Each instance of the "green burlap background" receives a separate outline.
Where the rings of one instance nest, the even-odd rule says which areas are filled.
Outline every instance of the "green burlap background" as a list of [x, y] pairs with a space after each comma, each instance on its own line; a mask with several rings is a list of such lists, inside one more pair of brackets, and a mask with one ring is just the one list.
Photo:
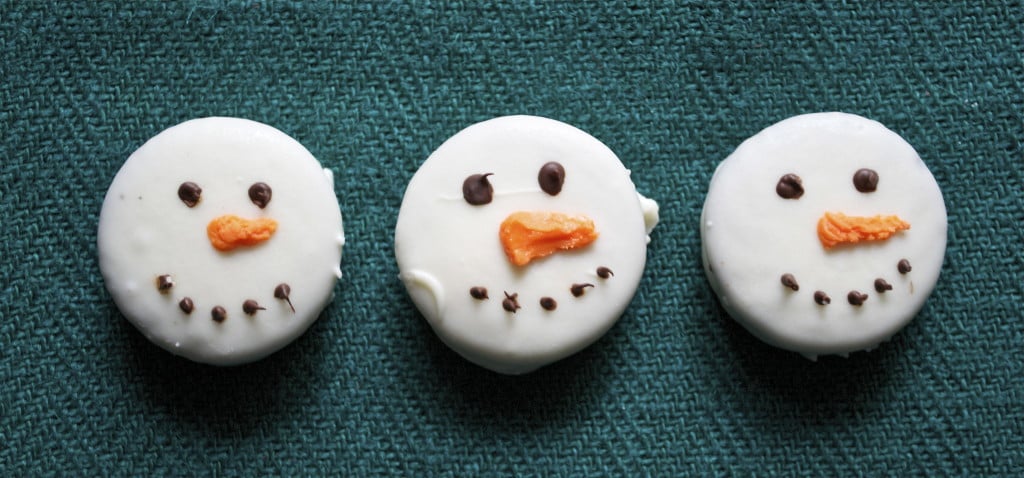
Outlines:
[[[413, 5], [367, 1], [348, 4], [202, 1], [179, 3], [59, 2], [10, 1], [0, 5], [0, 267], [0, 475], [146, 475], [207, 474], [594, 475], [1021, 475], [1024, 471], [1024, 258], [1024, 112], [1024, 6], [1019, 2], [825, 2], [821, 4], [688, 2], [676, 4], [423, 2]], [[406, 297], [392, 255], [392, 230], [405, 185], [421, 162], [446, 138], [473, 122], [516, 112], [546, 116], [578, 126], [608, 144], [632, 171], [638, 189], [661, 203], [662, 223], [655, 232], [643, 283], [625, 316], [601, 341], [577, 355], [522, 378], [495, 375], [462, 360], [439, 342]], [[190, 363], [152, 346], [117, 312], [97, 272], [96, 223], [105, 190], [126, 157], [152, 135], [186, 119], [212, 115], [238, 116], [268, 123], [292, 135], [334, 172], [348, 239], [336, 298], [304, 337], [264, 361], [224, 370]], [[724, 315], [700, 270], [698, 218], [712, 169], [744, 139], [786, 116], [830, 109], [860, 114], [880, 121], [914, 144], [944, 190], [950, 225], [946, 260], [938, 288], [913, 323], [875, 352], [812, 361], [762, 345]]]

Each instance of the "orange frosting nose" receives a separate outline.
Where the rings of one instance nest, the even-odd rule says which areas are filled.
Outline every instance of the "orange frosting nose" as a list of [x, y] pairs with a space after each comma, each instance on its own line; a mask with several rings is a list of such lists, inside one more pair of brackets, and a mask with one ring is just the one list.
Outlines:
[[266, 241], [273, 235], [277, 228], [277, 221], [267, 218], [247, 219], [232, 215], [222, 215], [210, 221], [207, 228], [207, 234], [212, 246], [221, 251], [229, 251], [241, 246], [252, 246]]
[[499, 234], [503, 248], [510, 262], [517, 266], [525, 265], [534, 259], [545, 257], [559, 251], [564, 251], [583, 247], [594, 241], [598, 236], [592, 220], [585, 216], [574, 216], [553, 212], [520, 212], [511, 213], [501, 224]]
[[860, 216], [848, 216], [842, 213], [834, 212], [825, 212], [818, 222], [817, 229], [819, 240], [826, 249], [837, 245], [867, 241], [877, 241], [886, 240], [900, 231], [910, 229], [910, 224], [894, 215], [886, 216], [877, 215], [872, 217]]

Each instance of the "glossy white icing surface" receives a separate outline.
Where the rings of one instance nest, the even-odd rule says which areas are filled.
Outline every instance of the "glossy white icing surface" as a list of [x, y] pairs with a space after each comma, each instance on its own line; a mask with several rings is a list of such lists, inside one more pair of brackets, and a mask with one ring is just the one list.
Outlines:
[[[495, 371], [510, 374], [524, 373], [575, 353], [598, 339], [617, 321], [635, 293], [645, 265], [647, 233], [657, 220], [657, 204], [638, 195], [626, 168], [606, 145], [579, 129], [554, 120], [529, 116], [495, 118], [469, 127], [449, 139], [423, 163], [408, 185], [395, 229], [395, 250], [400, 276], [416, 306], [444, 342], [468, 360]], [[518, 267], [508, 262], [499, 238], [499, 225], [512, 211], [550, 211], [591, 218], [600, 237], [584, 248], [555, 254]], [[492, 203], [472, 206], [463, 198], [462, 185], [467, 176], [486, 173], [493, 188]], [[542, 191], [538, 183], [539, 168], [553, 160], [565, 168], [564, 187], [554, 196]], [[513, 313], [501, 306], [506, 293], [516, 295], [520, 308]], [[572, 284], [593, 283], [580, 298], [570, 294]], [[470, 288], [486, 287], [489, 299], [481, 300], [471, 297]], [[555, 310], [544, 310], [539, 301], [548, 296], [557, 302]], [[609, 267], [615, 275], [606, 279], [597, 276], [598, 267]]]
[[[769, 127], [741, 144], [717, 169], [711, 181], [701, 220], [704, 269], [725, 310], [757, 337], [770, 344], [814, 358], [824, 354], [845, 354], [874, 347], [904, 327], [917, 314], [937, 282], [945, 251], [947, 224], [942, 192], [928, 169], [908, 142], [875, 121], [844, 113], [819, 113], [793, 117]], [[844, 244], [826, 250], [817, 236], [817, 221], [827, 211], [859, 216], [896, 215], [910, 224], [910, 229], [896, 233], [890, 240]], [[775, 192], [777, 183], [784, 174], [798, 174], [805, 192], [798, 199], [785, 199]], [[853, 186], [853, 174], [863, 167], [876, 171], [879, 178], [875, 192], [860, 192]], [[848, 293], [855, 290], [868, 295], [863, 305], [855, 306], [848, 301]], [[782, 285], [780, 278], [786, 273], [792, 274], [800, 287], [796, 292]], [[873, 284], [878, 277], [888, 282], [893, 289], [879, 294]], [[813, 296], [820, 289], [832, 299], [829, 305], [818, 305]], [[907, 259], [913, 270], [904, 274], [897, 270], [898, 261]]]
[[[257, 360], [290, 343], [313, 323], [332, 296], [333, 286], [341, 275], [340, 264], [343, 242], [342, 218], [334, 192], [332, 175], [302, 145], [282, 132], [267, 125], [243, 119], [214, 117], [192, 120], [165, 130], [147, 142], [128, 158], [109, 187], [100, 216], [98, 234], [100, 268], [107, 287], [124, 316], [154, 343], [173, 353], [195, 361], [219, 365], [233, 365]], [[207, 226], [213, 218], [228, 214], [250, 219], [270, 218], [278, 222], [277, 230], [266, 242], [225, 252], [215, 250], [207, 236]], [[248, 197], [249, 186], [262, 181], [272, 188], [271, 200], [262, 210]], [[202, 190], [200, 201], [191, 209], [177, 196], [180, 184], [194, 181]], [[277, 284], [289, 284], [291, 305], [273, 295]], [[163, 293], [156, 288], [157, 277], [166, 274], [171, 276], [174, 286]], [[253, 300], [266, 309], [249, 316], [241, 308], [245, 300]], [[224, 307], [227, 318], [220, 323], [211, 319], [214, 306]], [[178, 304], [185, 296], [193, 300], [194, 310], [186, 314]]]

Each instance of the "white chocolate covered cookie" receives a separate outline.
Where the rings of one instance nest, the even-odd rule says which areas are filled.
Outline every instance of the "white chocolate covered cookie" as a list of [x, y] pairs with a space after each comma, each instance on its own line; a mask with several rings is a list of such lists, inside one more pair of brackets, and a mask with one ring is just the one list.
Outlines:
[[533, 116], [512, 116], [493, 119], [468, 127], [445, 142], [421, 166], [408, 185], [396, 225], [395, 250], [401, 278], [416, 306], [445, 343], [468, 360], [500, 373], [521, 374], [577, 352], [602, 336], [619, 318], [635, 293], [645, 265], [647, 237], [657, 220], [657, 204], [637, 194], [628, 171], [610, 149], [590, 135], [561, 122]]
[[769, 127], [742, 143], [717, 169], [711, 181], [701, 220], [704, 270], [724, 309], [755, 336], [770, 344], [815, 358], [819, 355], [848, 353], [872, 348], [904, 327], [917, 314], [937, 282], [945, 251], [947, 223], [942, 193], [929, 170], [908, 142], [875, 121], [844, 113], [819, 113], [793, 117]]
[[127, 159], [109, 187], [99, 219], [98, 250], [101, 271], [106, 285], [122, 314], [150, 340], [170, 352], [200, 362], [221, 365], [241, 364], [267, 356], [303, 334], [331, 299], [334, 285], [341, 276], [340, 263], [344, 240], [341, 215], [333, 189], [333, 178], [303, 146], [277, 129], [250, 120], [214, 117], [188, 121], [168, 129], [149, 140]]

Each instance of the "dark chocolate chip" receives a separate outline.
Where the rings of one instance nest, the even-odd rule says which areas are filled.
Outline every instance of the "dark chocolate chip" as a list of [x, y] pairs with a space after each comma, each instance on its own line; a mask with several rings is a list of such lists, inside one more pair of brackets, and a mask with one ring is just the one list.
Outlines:
[[538, 182], [542, 190], [548, 194], [553, 196], [559, 194], [564, 183], [565, 175], [564, 167], [559, 162], [548, 162], [539, 170], [538, 177]]
[[579, 297], [583, 295], [586, 287], [594, 287], [594, 285], [589, 283], [585, 283], [583, 284], [573, 284], [570, 289], [570, 291], [574, 297]]
[[504, 291], [505, 297], [502, 303], [502, 307], [509, 312], [515, 313], [517, 309], [521, 308], [517, 301], [518, 294], [516, 293], [510, 294]]
[[855, 290], [848, 293], [848, 300], [851, 305], [857, 306], [861, 306], [868, 299], [868, 295]]
[[901, 259], [897, 265], [898, 272], [902, 274], [906, 274], [912, 270], [910, 263], [907, 259]]
[[493, 198], [493, 188], [487, 178], [494, 173], [488, 173], [484, 174], [476, 174], [468, 176], [464, 181], [463, 186], [463, 196], [466, 202], [472, 205], [482, 205], [490, 203]]
[[542, 308], [549, 311], [557, 309], [557, 302], [553, 298], [549, 297], [542, 297], [540, 300], [540, 304]]
[[826, 305], [830, 304], [831, 300], [829, 296], [824, 292], [819, 290], [814, 293], [814, 300], [817, 304], [822, 305]]
[[157, 277], [156, 280], [156, 286], [158, 290], [162, 293], [170, 290], [174, 285], [174, 281], [170, 275], [165, 274]]
[[607, 267], [601, 266], [596, 270], [597, 276], [603, 279], [607, 279], [615, 274]]
[[283, 300], [287, 302], [293, 313], [295, 312], [294, 306], [292, 304], [290, 300], [290, 292], [291, 290], [289, 285], [285, 283], [281, 283], [275, 287], [273, 294], [275, 298]]
[[190, 208], [194, 207], [200, 201], [202, 189], [194, 182], [184, 182], [179, 187], [178, 192], [178, 196], [183, 203]]
[[194, 310], [194, 304], [191, 298], [185, 297], [178, 303], [179, 307], [184, 313], [189, 314]]
[[248, 193], [250, 200], [261, 209], [265, 208], [271, 200], [272, 196], [272, 189], [268, 184], [261, 182], [256, 182], [250, 186]]
[[853, 183], [856, 189], [861, 192], [873, 192], [876, 190], [879, 177], [876, 171], [871, 169], [863, 168], [855, 172], [853, 179]]
[[804, 194], [804, 190], [801, 178], [795, 174], [784, 174], [779, 180], [776, 186], [776, 191], [779, 196], [785, 199], [798, 199]]
[[211, 311], [211, 316], [214, 321], [219, 323], [224, 321], [227, 317], [227, 312], [223, 307], [219, 306], [215, 306]]
[[877, 292], [882, 293], [888, 290], [892, 290], [893, 286], [883, 279], [879, 278], [874, 281], [874, 287]]
[[260, 306], [255, 300], [249, 299], [244, 301], [242, 307], [244, 312], [249, 315], [255, 315], [256, 312], [260, 310], [266, 310], [265, 307]]
[[794, 291], [799, 291], [799, 286], [794, 276], [790, 273], [786, 273], [781, 276], [781, 282], [784, 286], [793, 290]]
[[480, 300], [484, 300], [489, 298], [488, 293], [486, 288], [479, 286], [475, 286], [470, 289], [470, 295], [474, 298]]

